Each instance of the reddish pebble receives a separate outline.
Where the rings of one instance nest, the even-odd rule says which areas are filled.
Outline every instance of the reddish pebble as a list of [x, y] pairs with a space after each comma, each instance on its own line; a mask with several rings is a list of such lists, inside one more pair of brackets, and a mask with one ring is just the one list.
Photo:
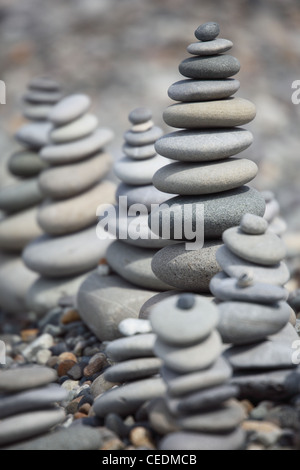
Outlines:
[[63, 313], [60, 319], [61, 323], [65, 325], [75, 322], [80, 321], [81, 319], [79, 314], [77, 310], [75, 309], [69, 308], [71, 309], [66, 309]]
[[60, 363], [67, 360], [72, 361], [75, 363], [77, 363], [77, 358], [73, 353], [69, 352], [65, 352], [61, 354], [60, 354], [58, 358]]
[[76, 364], [75, 361], [69, 360], [63, 360], [65, 361], [60, 362], [57, 369], [57, 373], [59, 377], [61, 377], [66, 376], [69, 370]]

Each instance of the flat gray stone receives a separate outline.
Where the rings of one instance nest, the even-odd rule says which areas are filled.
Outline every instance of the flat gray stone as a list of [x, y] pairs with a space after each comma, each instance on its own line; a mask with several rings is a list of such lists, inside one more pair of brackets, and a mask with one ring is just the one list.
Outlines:
[[182, 292], [171, 290], [170, 291], [162, 292], [154, 296], [143, 305], [140, 310], [139, 317], [141, 319], [143, 319], [148, 320], [152, 310], [158, 303], [167, 299], [170, 297], [176, 296]]
[[131, 130], [127, 131], [124, 135], [124, 139], [126, 143], [132, 146], [142, 146], [152, 144], [159, 138], [161, 137], [163, 133], [162, 129], [156, 126], [153, 126], [150, 130], [143, 132], [134, 132]]
[[121, 335], [118, 329], [118, 325], [124, 318], [137, 318], [141, 307], [148, 299], [157, 293], [152, 291], [139, 289], [117, 276], [100, 276], [96, 273], [92, 273], [85, 281], [80, 288], [77, 297], [77, 304], [80, 315], [82, 319], [96, 336], [102, 341], [117, 339]]
[[11, 185], [3, 188], [0, 192], [0, 210], [11, 213], [20, 211], [39, 203], [42, 201], [43, 197], [36, 178], [33, 178], [28, 180]]
[[229, 278], [224, 272], [220, 272], [211, 280], [210, 289], [212, 293], [218, 300], [227, 301], [233, 300], [247, 302], [254, 302], [264, 304], [270, 304], [287, 300], [288, 292], [284, 287], [268, 284], [263, 282], [259, 283], [258, 282], [246, 287], [240, 287], [236, 278]]
[[186, 130], [178, 131], [165, 135], [156, 142], [155, 146], [157, 153], [173, 160], [178, 160], [184, 162], [204, 162], [224, 159], [243, 151], [250, 146], [253, 141], [253, 135], [247, 130], [240, 128], [233, 129], [197, 130]]
[[283, 329], [282, 329], [278, 332], [275, 334], [271, 335], [268, 339], [274, 342], [275, 343], [282, 343], [286, 345], [291, 346], [295, 341], [299, 341], [299, 336], [294, 326], [289, 322], [287, 322]]
[[35, 388], [35, 389], [11, 395], [0, 395], [1, 398], [0, 403], [0, 418], [3, 419], [7, 417], [21, 413], [38, 410], [49, 407], [50, 405], [68, 399], [68, 392], [58, 385], [50, 385], [42, 388]]
[[156, 172], [153, 178], [153, 184], [159, 190], [167, 193], [184, 195], [188, 196], [193, 195], [209, 194], [221, 192], [237, 188], [251, 181], [257, 175], [258, 169], [257, 165], [249, 159], [231, 158], [223, 161], [199, 163], [189, 163], [177, 162], [165, 166]]
[[[207, 195], [186, 197], [180, 196], [171, 199], [152, 212], [149, 218], [149, 225], [153, 232], [160, 236], [163, 236], [163, 229], [170, 229], [170, 239], [176, 239], [176, 227], [180, 227], [183, 223], [191, 225], [192, 230], [195, 234], [199, 221], [199, 214], [197, 210], [198, 207], [204, 209], [204, 234], [205, 240], [221, 238], [224, 231], [239, 224], [241, 219], [244, 214], [249, 212], [258, 215], [263, 215], [265, 208], [265, 203], [259, 192], [254, 189], [247, 186], [243, 186], [239, 188], [221, 193]], [[185, 217], [187, 210], [187, 205], [191, 206], [189, 215]], [[185, 241], [184, 229], [180, 239]]]
[[186, 373], [195, 372], [210, 367], [217, 359], [221, 352], [222, 346], [221, 340], [219, 334], [215, 331], [213, 331], [210, 336], [201, 343], [187, 347], [182, 347], [180, 348], [168, 345], [157, 339], [154, 346], [154, 351], [157, 356], [162, 359], [167, 367], [176, 372], [185, 374]]
[[0, 249], [2, 249], [13, 252], [21, 252], [25, 247], [29, 243], [34, 239], [42, 235], [42, 231], [37, 222], [37, 215], [38, 209], [34, 207], [9, 216], [0, 221]]
[[41, 105], [33, 105], [27, 104], [22, 111], [23, 116], [29, 120], [36, 121], [44, 121], [48, 120], [49, 115], [53, 109], [53, 105], [49, 105], [45, 104]]
[[210, 451], [221, 450], [239, 450], [244, 446], [246, 439], [246, 434], [242, 429], [238, 428], [231, 433], [223, 434], [198, 433], [186, 432], [183, 431], [170, 434], [160, 441], [159, 446], [159, 450], [205, 450]]
[[23, 95], [23, 100], [30, 103], [37, 104], [55, 104], [61, 99], [63, 95], [60, 92], [56, 91], [50, 91], [32, 90], [29, 88], [27, 92]]
[[128, 117], [130, 122], [135, 125], [138, 124], [142, 124], [152, 119], [152, 113], [150, 109], [144, 107], [140, 107], [135, 109], [131, 111]]
[[129, 359], [153, 357], [154, 355], [154, 344], [156, 339], [156, 335], [152, 333], [147, 334], [139, 335], [134, 335], [130, 337], [120, 338], [115, 340], [108, 344], [106, 351], [107, 354], [110, 359], [117, 362], [126, 361]]
[[32, 151], [28, 151], [24, 150], [13, 154], [9, 159], [8, 164], [8, 168], [10, 172], [14, 175], [18, 177], [23, 177], [25, 178], [37, 176], [40, 172], [48, 167], [47, 163], [41, 160], [38, 153]]
[[216, 253], [221, 245], [221, 241], [207, 242], [201, 250], [185, 250], [185, 243], [180, 243], [166, 247], [159, 251], [154, 257], [152, 263], [152, 269], [156, 276], [164, 282], [167, 282], [174, 287], [180, 290], [186, 291], [190, 291], [198, 293], [209, 293], [209, 285], [211, 278], [221, 270], [216, 260]]
[[97, 236], [95, 227], [91, 227], [87, 229], [70, 235], [59, 237], [51, 237], [44, 235], [36, 239], [26, 247], [23, 253], [23, 260], [27, 267], [45, 277], [52, 278], [60, 278], [78, 275], [96, 268], [101, 258], [105, 257], [106, 251], [113, 240], [100, 240]]
[[35, 388], [44, 386], [56, 381], [57, 377], [56, 371], [47, 367], [38, 366], [34, 365], [30, 365], [0, 372], [0, 392], [5, 393], [16, 393], [21, 392]]
[[224, 79], [232, 76], [238, 73], [240, 69], [240, 64], [238, 60], [234, 57], [230, 55], [223, 54], [219, 55], [206, 57], [204, 56], [199, 56], [190, 58], [183, 60], [179, 66], [179, 70], [182, 75], [189, 78], [196, 79]]
[[48, 77], [35, 77], [35, 78], [31, 80], [28, 87], [31, 89], [41, 91], [41, 90], [49, 92], [56, 92], [60, 90], [60, 84], [54, 80]]
[[120, 196], [126, 196], [127, 200], [128, 208], [134, 204], [142, 204], [146, 206], [149, 212], [151, 212], [151, 205], [156, 204], [161, 204], [170, 198], [170, 195], [160, 191], [152, 185], [146, 185], [141, 187], [137, 186], [133, 186], [122, 183], [117, 187], [116, 197], [117, 203]]
[[154, 143], [152, 143], [148, 145], [144, 145], [137, 147], [138, 146], [133, 146], [126, 144], [123, 146], [123, 150], [126, 156], [132, 159], [137, 160], [142, 160], [150, 158], [155, 156], [156, 152], [154, 147]]
[[164, 111], [163, 116], [165, 123], [170, 126], [177, 128], [197, 129], [224, 128], [245, 125], [254, 119], [256, 114], [256, 109], [253, 103], [245, 99], [239, 98], [230, 98], [228, 99], [202, 102], [180, 103], [171, 105]]
[[218, 329], [224, 343], [242, 344], [248, 344], [263, 340], [268, 336], [277, 333], [288, 323], [291, 313], [291, 309], [286, 302], [281, 302], [269, 306], [259, 304], [244, 302], [223, 302], [218, 305], [220, 315], [220, 319]]
[[47, 162], [54, 165], [60, 165], [75, 162], [83, 159], [103, 149], [113, 138], [113, 132], [107, 128], [101, 128], [89, 136], [69, 143], [65, 143], [57, 145], [50, 145], [43, 148], [40, 154], [41, 158]]
[[167, 163], [165, 159], [161, 155], [156, 155], [155, 157], [143, 160], [134, 160], [127, 157], [122, 158], [116, 162], [114, 168], [116, 176], [123, 182], [129, 185], [138, 186], [143, 185], [147, 185], [152, 184], [152, 180], [154, 173]]
[[52, 409], [54, 410], [40, 411], [36, 411], [17, 415], [17, 416], [7, 418], [1, 421], [0, 432], [0, 446], [6, 446], [10, 444], [37, 436], [47, 432], [56, 425], [61, 424], [65, 419], [65, 413], [63, 409]]
[[220, 27], [218, 23], [214, 22], [208, 22], [202, 24], [197, 28], [195, 32], [195, 36], [198, 40], [203, 41], [210, 41], [214, 39], [219, 35], [220, 31]]
[[42, 192], [45, 196], [54, 199], [62, 199], [75, 196], [90, 188], [107, 175], [112, 166], [112, 158], [109, 154], [101, 153], [84, 160], [76, 163], [50, 168], [42, 172], [39, 178], [39, 185]]
[[226, 274], [231, 277], [238, 278], [245, 274], [245, 270], [250, 271], [253, 278], [253, 283], [260, 282], [270, 284], [280, 285], [283, 286], [290, 280], [290, 274], [288, 268], [284, 262], [279, 263], [271, 267], [266, 266], [262, 266], [252, 263], [246, 261], [232, 253], [226, 246], [222, 246], [217, 252], [216, 255], [217, 261]]
[[150, 316], [150, 320], [153, 330], [161, 341], [172, 345], [185, 346], [201, 341], [209, 335], [217, 325], [219, 320], [218, 311], [217, 307], [207, 299], [196, 295], [193, 296], [194, 304], [191, 308], [185, 310], [180, 308], [178, 301], [182, 296], [170, 296], [153, 307]]
[[165, 435], [179, 431], [179, 426], [175, 418], [169, 411], [167, 407], [165, 397], [161, 397], [151, 401], [148, 406], [148, 416], [151, 427], [155, 431], [160, 435]]
[[93, 408], [96, 416], [103, 417], [110, 413], [115, 413], [121, 416], [127, 416], [136, 412], [145, 402], [164, 395], [166, 388], [164, 383], [160, 377], [158, 377], [133, 382], [133, 383], [112, 389], [100, 396], [95, 402]]
[[140, 287], [156, 290], [166, 290], [173, 289], [168, 284], [158, 279], [153, 272], [151, 268], [152, 260], [157, 251], [128, 245], [120, 241], [116, 241], [108, 247], [106, 255], [107, 262], [113, 270], [115, 272], [128, 281]]
[[157, 358], [141, 358], [136, 360], [125, 361], [119, 364], [113, 366], [107, 369], [104, 374], [105, 379], [111, 382], [120, 383], [150, 377], [159, 373], [160, 368], [162, 365], [162, 361]]
[[92, 133], [97, 129], [99, 123], [98, 118], [94, 115], [90, 114], [86, 114], [73, 121], [70, 123], [63, 126], [58, 127], [52, 130], [50, 134], [51, 141], [58, 144], [64, 143], [76, 140], [81, 139], [88, 136]]
[[171, 99], [175, 101], [189, 102], [206, 101], [228, 98], [237, 92], [240, 86], [240, 82], [236, 79], [214, 80], [199, 80], [187, 79], [176, 82], [169, 87], [168, 94]]
[[267, 221], [263, 218], [252, 214], [245, 214], [242, 219], [241, 221], [240, 228], [244, 233], [251, 235], [260, 235], [264, 234], [267, 230], [268, 229], [268, 225]]
[[77, 119], [81, 116], [87, 111], [91, 104], [90, 98], [86, 95], [80, 94], [76, 94], [67, 97], [61, 100], [52, 110], [49, 116], [49, 120], [58, 126], [66, 124]]
[[208, 41], [201, 41], [190, 44], [187, 48], [187, 50], [190, 54], [200, 56], [213, 55], [223, 53], [229, 50], [233, 47], [233, 43], [230, 40], [218, 38], [219, 39], [215, 39]]
[[44, 146], [49, 144], [50, 139], [49, 137], [50, 133], [53, 128], [52, 124], [48, 122], [36, 122], [28, 124], [23, 126], [19, 129], [15, 135], [16, 139], [22, 144], [38, 150]]
[[231, 227], [223, 233], [223, 240], [228, 249], [236, 255], [246, 260], [260, 265], [269, 266], [275, 265], [284, 259], [286, 255], [286, 248], [283, 242], [279, 237], [272, 233], [266, 233], [259, 235], [250, 235], [243, 233], [239, 227]]

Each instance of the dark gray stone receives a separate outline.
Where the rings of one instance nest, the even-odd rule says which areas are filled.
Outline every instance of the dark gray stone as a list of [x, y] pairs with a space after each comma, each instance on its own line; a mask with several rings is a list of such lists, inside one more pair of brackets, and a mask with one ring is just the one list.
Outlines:
[[219, 55], [206, 57], [199, 56], [186, 59], [179, 64], [179, 70], [182, 75], [189, 78], [196, 79], [225, 79], [234, 75], [238, 73], [240, 69], [240, 64], [238, 60], [234, 57], [230, 55], [223, 54]]
[[208, 22], [202, 24], [197, 28], [195, 32], [195, 36], [198, 40], [203, 41], [210, 41], [214, 39], [219, 35], [220, 31], [220, 27], [218, 23], [214, 22]]
[[151, 358], [140, 358], [132, 360], [124, 361], [109, 368], [105, 371], [104, 376], [106, 380], [111, 382], [120, 383], [150, 377], [159, 373], [159, 371], [162, 365], [161, 359], [149, 357]]

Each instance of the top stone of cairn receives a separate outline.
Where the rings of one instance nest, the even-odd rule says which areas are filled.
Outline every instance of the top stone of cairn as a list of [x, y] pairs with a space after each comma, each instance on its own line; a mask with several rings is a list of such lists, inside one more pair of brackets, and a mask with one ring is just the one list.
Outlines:
[[214, 22], [208, 22], [201, 25], [197, 28], [195, 32], [195, 36], [198, 40], [203, 41], [209, 41], [213, 40], [219, 35], [220, 31], [220, 27], [218, 23]]

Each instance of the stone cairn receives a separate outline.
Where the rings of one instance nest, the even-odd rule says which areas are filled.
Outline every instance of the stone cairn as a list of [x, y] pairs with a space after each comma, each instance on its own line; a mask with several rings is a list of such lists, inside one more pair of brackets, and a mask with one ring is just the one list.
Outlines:
[[159, 442], [159, 450], [230, 450], [239, 449], [244, 445], [245, 435], [240, 426], [245, 417], [242, 408], [234, 398], [238, 395], [238, 387], [231, 385], [229, 381], [232, 371], [227, 362], [221, 357], [222, 349], [222, 344], [220, 336], [216, 329], [219, 317], [217, 307], [204, 297], [191, 294], [180, 294], [161, 302], [152, 309], [150, 320], [153, 330], [158, 335], [154, 347], [155, 354], [164, 362], [161, 373], [167, 387], [167, 392], [165, 396], [152, 401], [149, 406], [149, 417], [151, 425], [158, 434], [166, 436]]
[[110, 241], [99, 240], [96, 234], [95, 223], [97, 219], [96, 213], [99, 205], [114, 203], [115, 197], [115, 186], [112, 182], [103, 180], [111, 168], [112, 157], [102, 150], [111, 141], [113, 134], [109, 128], [98, 128], [98, 119], [88, 112], [91, 102], [88, 96], [79, 94], [66, 97], [53, 108], [49, 116], [53, 129], [50, 134], [51, 143], [43, 148], [40, 154], [42, 159], [51, 166], [39, 175], [39, 186], [46, 199], [39, 209], [37, 218], [40, 226], [46, 234], [38, 238], [28, 245], [23, 253], [24, 262], [28, 268], [40, 274], [39, 278], [28, 292], [27, 303], [33, 311], [42, 314], [56, 305], [59, 298], [65, 295], [75, 295], [87, 272], [96, 268], [100, 260], [104, 255]]
[[210, 285], [211, 291], [219, 302], [218, 306], [220, 315], [218, 329], [224, 343], [232, 345], [223, 353], [235, 372], [231, 383], [239, 386], [241, 397], [256, 400], [279, 400], [300, 392], [300, 375], [297, 362], [293, 361], [293, 342], [300, 340], [291, 322], [295, 325], [295, 316], [287, 301], [288, 293], [284, 286], [289, 279], [289, 272], [283, 260], [285, 256], [285, 245], [279, 237], [269, 230], [267, 220], [249, 213], [242, 217], [240, 226], [228, 229], [223, 235], [224, 245], [217, 252], [217, 260], [223, 271], [213, 278]]
[[[215, 23], [202, 24], [194, 34], [199, 41], [188, 46], [187, 51], [194, 56], [185, 60], [179, 66], [180, 73], [188, 79], [174, 83], [169, 89], [170, 98], [179, 102], [167, 108], [164, 114], [164, 121], [171, 126], [183, 129], [166, 135], [157, 141], [155, 146], [157, 153], [176, 161], [159, 170], [154, 176], [153, 183], [159, 190], [180, 195], [167, 201], [164, 207], [153, 212], [149, 221], [150, 228], [156, 232], [152, 226], [152, 216], [159, 218], [159, 235], [163, 234], [163, 225], [166, 220], [170, 220], [170, 238], [181, 242], [164, 248], [153, 257], [152, 268], [158, 278], [178, 289], [200, 293], [208, 293], [210, 279], [220, 270], [215, 258], [216, 251], [222, 244], [221, 238], [223, 231], [238, 224], [243, 214], [248, 212], [262, 216], [265, 210], [265, 202], [259, 193], [245, 184], [252, 180], [257, 174], [257, 167], [255, 163], [244, 158], [232, 157], [250, 146], [252, 142], [252, 134], [239, 126], [249, 123], [255, 116], [255, 105], [244, 99], [231, 97], [239, 89], [239, 80], [230, 78], [238, 72], [241, 66], [235, 57], [224, 53], [232, 47], [231, 41], [217, 38], [220, 27]], [[192, 223], [193, 232], [202, 217], [200, 208], [204, 209], [204, 232], [205, 244], [201, 250], [187, 250], [183, 241], [187, 240], [185, 233], [176, 236], [176, 231], [183, 225]]]
[[42, 161], [39, 155], [39, 150], [48, 143], [51, 125], [46, 119], [56, 103], [61, 99], [60, 86], [54, 81], [48, 78], [37, 78], [31, 81], [23, 98], [24, 105], [23, 116], [31, 122], [22, 126], [15, 135], [16, 139], [22, 147], [9, 158], [8, 165], [9, 172], [17, 178], [16, 182], [0, 190], [0, 210], [4, 211], [6, 215], [0, 222], [0, 249], [4, 251], [1, 253], [0, 288], [0, 305], [2, 309], [11, 313], [23, 312], [26, 308], [25, 303], [26, 291], [37, 278], [36, 274], [26, 268], [23, 263], [20, 254], [24, 247], [35, 238], [42, 234], [42, 230], [38, 225], [36, 220], [37, 212], [37, 206], [44, 198], [38, 184], [38, 175], [48, 164]]

